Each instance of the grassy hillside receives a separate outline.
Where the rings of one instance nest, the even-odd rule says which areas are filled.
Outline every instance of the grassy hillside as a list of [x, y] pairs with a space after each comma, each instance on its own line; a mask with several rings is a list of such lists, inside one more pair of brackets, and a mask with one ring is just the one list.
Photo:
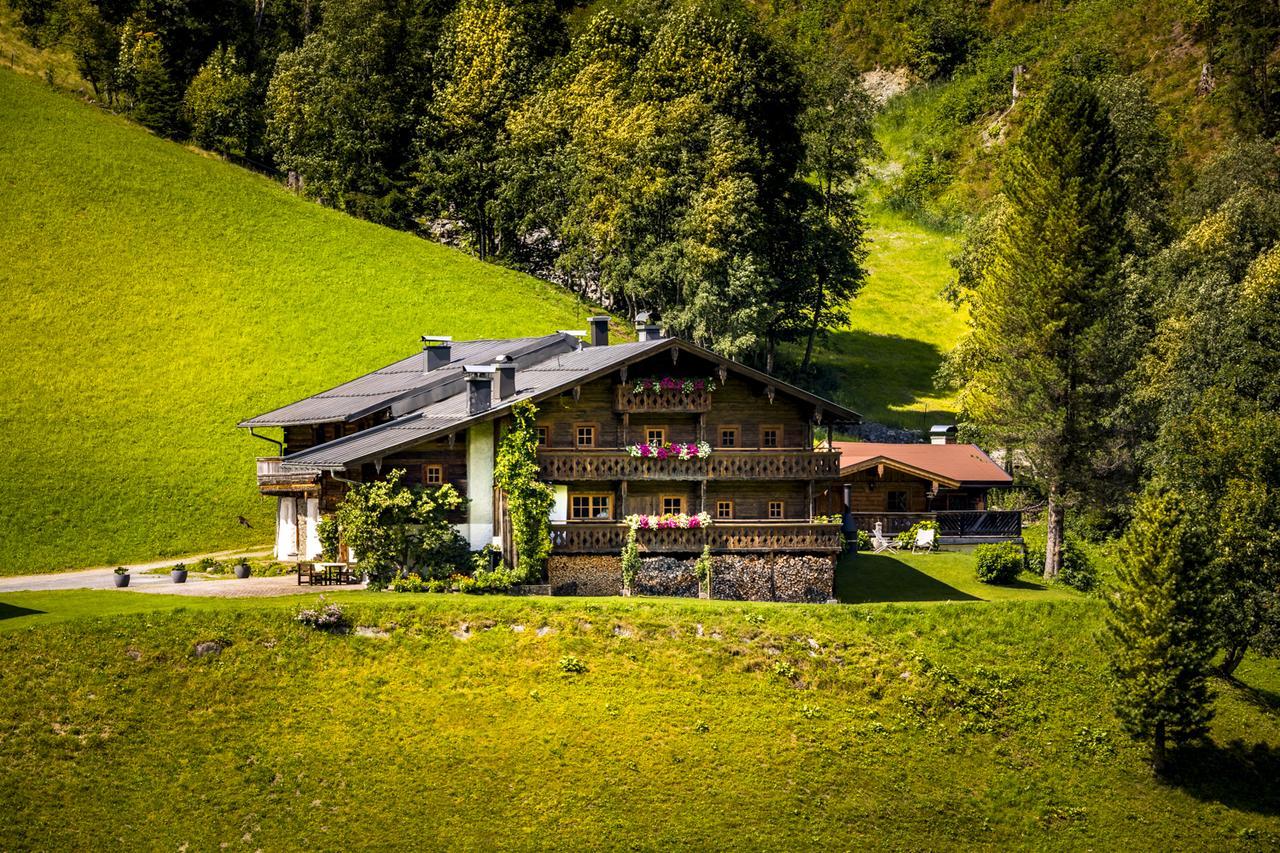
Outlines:
[[[1245, 662], [1239, 684], [1222, 683], [1211, 743], [1197, 748], [1177, 782], [1159, 785], [1116, 725], [1095, 642], [1102, 607], [1089, 600], [921, 605], [789, 606], [609, 599], [595, 601], [338, 593], [353, 623], [375, 631], [332, 636], [298, 625], [291, 616], [316, 598], [174, 603], [162, 596], [106, 592], [6, 595], [0, 627], [0, 713], [8, 721], [0, 746], [0, 827], [14, 849], [181, 847], [193, 850], [432, 847], [690, 848], [831, 849], [1267, 849], [1280, 844], [1280, 802], [1274, 782], [1280, 745], [1280, 677], [1273, 663]], [[152, 612], [75, 618], [30, 627], [16, 607], [57, 611], [83, 598], [146, 599]], [[211, 640], [223, 650], [197, 657], [195, 646]], [[584, 664], [585, 673], [564, 671], [569, 656]]]
[[252, 459], [273, 449], [233, 427], [238, 420], [332, 385], [413, 351], [424, 332], [470, 337], [530, 334], [578, 325], [589, 309], [549, 284], [477, 262], [466, 255], [301, 202], [271, 181], [175, 145], [9, 71], [0, 71], [0, 345], [6, 357], [0, 375], [0, 433], [6, 446], [0, 458], [0, 573], [106, 563], [260, 543], [270, 540], [271, 504], [256, 495]]
[[954, 417], [952, 393], [936, 381], [936, 373], [943, 359], [964, 332], [965, 316], [942, 298], [940, 293], [954, 273], [948, 263], [960, 244], [955, 234], [929, 228], [876, 202], [869, 210], [870, 273], [866, 286], [851, 304], [849, 329], [833, 334], [825, 347], [815, 353], [815, 360], [840, 376], [839, 400], [872, 420], [918, 429]]

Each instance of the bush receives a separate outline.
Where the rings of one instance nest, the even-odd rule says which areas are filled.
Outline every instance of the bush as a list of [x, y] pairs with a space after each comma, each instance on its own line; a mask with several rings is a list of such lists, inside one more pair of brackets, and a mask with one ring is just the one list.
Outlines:
[[390, 589], [395, 592], [408, 593], [418, 593], [426, 591], [426, 586], [421, 576], [415, 573], [409, 573], [401, 577], [394, 579], [390, 585]]
[[295, 616], [296, 622], [320, 630], [337, 632], [344, 630], [349, 627], [349, 622], [340, 605], [336, 604], [330, 604], [320, 609], [303, 609]]
[[1021, 547], [1010, 542], [980, 545], [975, 550], [977, 579], [988, 584], [1008, 584], [1015, 580], [1025, 566], [1025, 556]]
[[565, 656], [560, 659], [559, 666], [562, 671], [568, 673], [580, 674], [587, 672], [587, 667], [585, 663], [579, 659], [573, 656]]
[[634, 529], [629, 534], [626, 544], [621, 553], [621, 572], [624, 589], [630, 590], [642, 565], [636, 538], [636, 533]]
[[[1089, 592], [1096, 588], [1098, 581], [1098, 572], [1085, 550], [1071, 537], [1067, 537], [1063, 545], [1062, 561], [1058, 578], [1059, 582], [1083, 592]], [[1043, 570], [1045, 551], [1043, 547], [1032, 546], [1027, 548], [1026, 562], [1028, 570], [1039, 573]]]
[[864, 529], [857, 529], [857, 549], [860, 551], [867, 551], [872, 549], [872, 538], [870, 532]]
[[[937, 522], [930, 520], [924, 520], [914, 524], [907, 530], [900, 533], [896, 536], [896, 543], [899, 548], [909, 548], [913, 546], [916, 540], [918, 533], [923, 530], [931, 530], [938, 531], [939, 529]], [[935, 536], [933, 548], [938, 548], [938, 540]]]

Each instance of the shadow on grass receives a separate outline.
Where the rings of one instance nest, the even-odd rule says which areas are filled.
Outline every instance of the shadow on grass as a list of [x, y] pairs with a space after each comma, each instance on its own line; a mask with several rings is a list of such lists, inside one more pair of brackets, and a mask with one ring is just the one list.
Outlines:
[[1280, 775], [1280, 751], [1266, 743], [1248, 745], [1238, 739], [1224, 745], [1215, 743], [1185, 747], [1178, 750], [1169, 782], [1200, 800], [1214, 802], [1252, 813], [1271, 815], [1280, 814], [1280, 785], [1275, 784]]
[[982, 600], [928, 575], [890, 556], [866, 554], [843, 558], [837, 566], [835, 581], [835, 598], [843, 603], [946, 601], [973, 601]]
[[[830, 336], [824, 360], [838, 363], [836, 375], [840, 383], [833, 398], [858, 410], [874, 411], [914, 407], [918, 398], [935, 396], [939, 391], [936, 375], [946, 354], [936, 345], [916, 339], [894, 335], [879, 335], [859, 330], [836, 332]], [[918, 415], [898, 412], [891, 416], [898, 420], [921, 421], [902, 424], [914, 428], [930, 418], [941, 418], [932, 422], [944, 422], [955, 413], [935, 410], [927, 416], [922, 412]], [[860, 389], [853, 396], [848, 393], [851, 388]]]
[[0, 620], [4, 620], [14, 618], [44, 613], [44, 611], [28, 608], [18, 606], [0, 602]]

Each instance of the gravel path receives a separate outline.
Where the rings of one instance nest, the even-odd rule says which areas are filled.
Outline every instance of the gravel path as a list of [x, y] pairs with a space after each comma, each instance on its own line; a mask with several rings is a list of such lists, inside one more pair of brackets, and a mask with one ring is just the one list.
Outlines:
[[[295, 575], [275, 577], [253, 577], [242, 580], [233, 577], [205, 578], [190, 573], [186, 583], [174, 584], [168, 574], [145, 574], [147, 569], [171, 566], [179, 560], [167, 560], [126, 566], [131, 570], [130, 586], [120, 591], [198, 596], [240, 597], [276, 596], [311, 592], [328, 588], [298, 587]], [[80, 589], [114, 589], [114, 567], [100, 567], [76, 571], [0, 578], [0, 592], [69, 590]], [[265, 556], [266, 552], [221, 552], [213, 554], [180, 558], [189, 566], [206, 556], [224, 559], [241, 556]], [[335, 587], [350, 589], [358, 587]]]

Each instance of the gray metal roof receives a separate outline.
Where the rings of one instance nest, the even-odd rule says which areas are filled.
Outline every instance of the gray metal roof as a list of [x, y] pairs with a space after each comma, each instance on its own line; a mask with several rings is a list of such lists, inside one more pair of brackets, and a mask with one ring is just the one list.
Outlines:
[[554, 352], [560, 347], [540, 348], [526, 356], [516, 373], [516, 391], [510, 397], [494, 401], [490, 408], [477, 415], [468, 415], [466, 394], [460, 392], [462, 383], [459, 377], [456, 391], [443, 399], [425, 400], [422, 406], [387, 423], [304, 450], [286, 457], [282, 464], [287, 467], [339, 470], [381, 457], [396, 450], [456, 432], [472, 424], [492, 419], [506, 413], [515, 402], [525, 399], [541, 400], [562, 392], [633, 361], [674, 346], [716, 362], [728, 365], [734, 370], [813, 402], [837, 419], [860, 420], [856, 413], [747, 367], [727, 360], [686, 342], [674, 339], [651, 340]]
[[353, 421], [383, 409], [392, 408], [394, 416], [416, 408], [433, 397], [447, 396], [461, 390], [464, 364], [489, 363], [506, 354], [523, 367], [556, 352], [567, 351], [579, 344], [575, 338], [556, 333], [548, 336], [510, 339], [486, 339], [453, 343], [449, 363], [428, 373], [424, 371], [424, 354], [420, 352], [380, 369], [308, 398], [241, 422], [240, 427], [267, 427]]

